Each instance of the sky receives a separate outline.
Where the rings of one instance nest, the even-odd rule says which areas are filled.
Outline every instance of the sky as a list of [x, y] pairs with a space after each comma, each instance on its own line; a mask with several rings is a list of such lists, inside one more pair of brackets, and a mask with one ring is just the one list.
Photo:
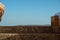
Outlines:
[[60, 12], [60, 0], [0, 0], [0, 3], [1, 1], [4, 5], [4, 14], [2, 18], [2, 21], [0, 22], [0, 26], [9, 26], [22, 25], [50, 25], [51, 23], [51, 16], [52, 16], [57, 13]]

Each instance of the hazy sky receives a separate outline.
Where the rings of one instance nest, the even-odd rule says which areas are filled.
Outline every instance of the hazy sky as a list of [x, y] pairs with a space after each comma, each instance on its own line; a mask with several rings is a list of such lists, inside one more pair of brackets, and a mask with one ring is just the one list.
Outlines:
[[49, 18], [56, 13], [60, 12], [60, 0], [0, 0], [0, 2], [2, 2], [5, 6], [5, 12], [2, 20], [0, 24], [1, 26], [4, 25], [2, 26], [6, 25], [4, 26], [8, 25], [12, 26], [13, 25], [43, 25], [50, 24], [51, 19]]

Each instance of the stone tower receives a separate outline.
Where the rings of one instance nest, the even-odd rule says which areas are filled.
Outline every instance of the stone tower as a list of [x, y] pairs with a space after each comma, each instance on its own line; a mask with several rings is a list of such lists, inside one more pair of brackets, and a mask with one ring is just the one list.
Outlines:
[[59, 17], [57, 16], [52, 16], [51, 19], [51, 26], [55, 27], [58, 26], [59, 26]]
[[53, 30], [53, 32], [57, 32], [59, 30], [60, 26], [60, 13], [59, 13], [55, 14], [55, 15], [51, 17], [51, 26]]

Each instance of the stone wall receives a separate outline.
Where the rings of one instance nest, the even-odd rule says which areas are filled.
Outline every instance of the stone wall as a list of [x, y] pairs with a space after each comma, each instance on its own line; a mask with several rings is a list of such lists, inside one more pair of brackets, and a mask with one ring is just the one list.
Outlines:
[[46, 26], [3, 26], [5, 27], [0, 27], [0, 33], [17, 33], [19, 35], [7, 37], [6, 39], [2, 39], [5, 40], [60, 40], [60, 34], [54, 33], [53, 32], [51, 28], [52, 27]]
[[29, 26], [18, 26], [20, 27], [14, 26], [16, 27], [0, 27], [0, 33], [51, 33], [51, 29], [52, 28], [48, 27], [36, 26], [37, 27]]
[[51, 34], [47, 33], [49, 34], [45, 33], [39, 33], [41, 34], [37, 33], [32, 33], [34, 34], [29, 33], [27, 34], [22, 34], [24, 35], [20, 34], [16, 36], [14, 36], [4, 39], [7, 40], [57, 40], [57, 38], [55, 34]]

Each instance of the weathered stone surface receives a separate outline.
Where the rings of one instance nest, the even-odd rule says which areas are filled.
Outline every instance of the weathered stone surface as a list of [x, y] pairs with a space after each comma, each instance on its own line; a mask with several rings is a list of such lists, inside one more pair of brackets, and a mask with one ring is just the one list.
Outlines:
[[[4, 39], [2, 38], [5, 37], [5, 36], [4, 36], [3, 35], [1, 40], [55, 40], [60, 40], [60, 33], [56, 32], [53, 32], [51, 27], [47, 26], [7, 26], [3, 27], [0, 27], [0, 33], [3, 33], [1, 34], [5, 33], [8, 34], [9, 33], [13, 33], [13, 34], [17, 33], [17, 35], [13, 36], [8, 36], [10, 37], [6, 36], [7, 37]], [[4, 35], [5, 35], [5, 34], [4, 34]]]
[[16, 27], [18, 26], [12, 27], [7, 27], [9, 26], [5, 27], [0, 27], [0, 33], [51, 33], [51, 29], [48, 25], [48, 27], [44, 26], [46, 27], [39, 26], [33, 27], [35, 26], [20, 26]]
[[24, 33], [26, 34], [22, 33], [14, 36], [8, 37], [5, 39], [3, 40], [57, 40], [57, 35], [56, 34], [48, 33]]

